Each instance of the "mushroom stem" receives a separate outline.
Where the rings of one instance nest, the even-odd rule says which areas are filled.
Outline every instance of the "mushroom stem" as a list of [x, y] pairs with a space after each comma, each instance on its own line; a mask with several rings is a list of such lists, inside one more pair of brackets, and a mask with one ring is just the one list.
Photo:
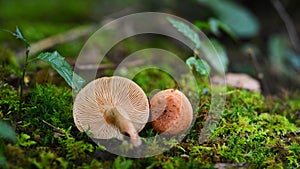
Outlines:
[[122, 108], [117, 106], [117, 107], [110, 108], [105, 112], [104, 117], [107, 122], [108, 123], [117, 127], [120, 131], [122, 133], [126, 135], [129, 135], [131, 142], [135, 147], [140, 146], [142, 142], [135, 128], [128, 115]]

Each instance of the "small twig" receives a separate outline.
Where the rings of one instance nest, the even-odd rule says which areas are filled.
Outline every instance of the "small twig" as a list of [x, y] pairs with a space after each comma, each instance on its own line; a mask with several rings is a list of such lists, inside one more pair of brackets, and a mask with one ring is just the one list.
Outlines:
[[284, 7], [280, 1], [278, 0], [271, 0], [272, 3], [274, 7], [285, 24], [290, 40], [293, 47], [299, 54], [300, 52], [300, 48], [299, 50], [300, 45], [299, 44], [299, 40], [298, 35], [292, 20], [286, 11]]
[[[81, 65], [76, 65], [77, 68], [83, 70], [92, 70], [96, 69], [100, 70], [103, 69], [110, 69], [117, 68], [118, 65], [116, 64], [99, 64], [101, 65], [95, 64], [83, 64]], [[121, 66], [130, 67], [137, 66], [141, 65], [146, 62], [143, 60], [137, 60], [127, 63], [126, 63]]]
[[[61, 44], [72, 41], [91, 34], [97, 30], [97, 26], [95, 25], [89, 25], [87, 26], [83, 26], [77, 27], [68, 31], [67, 32], [52, 36], [49, 37], [41, 40], [37, 42], [33, 43], [29, 49], [30, 50], [32, 55], [33, 55], [44, 50], [52, 47], [56, 45]], [[23, 50], [16, 55], [20, 56], [20, 54], [24, 52]]]
[[[54, 130], [61, 134], [65, 134], [64, 135], [67, 133], [65, 132], [57, 127], [56, 127], [48, 122], [44, 120], [41, 121], [54, 129]], [[70, 134], [69, 135], [70, 137], [74, 137]]]
[[[134, 10], [130, 7], [113, 14], [106, 17], [99, 23], [95, 23], [88, 25], [76, 27], [63, 33], [51, 36], [31, 44], [30, 51], [31, 54], [33, 55], [50, 48], [56, 45], [63, 44], [75, 40], [86, 37], [90, 35], [99, 29], [101, 25], [111, 21], [112, 19], [121, 17], [132, 12]], [[17, 55], [17, 56], [21, 56], [20, 54], [24, 52], [25, 51], [20, 51]]]

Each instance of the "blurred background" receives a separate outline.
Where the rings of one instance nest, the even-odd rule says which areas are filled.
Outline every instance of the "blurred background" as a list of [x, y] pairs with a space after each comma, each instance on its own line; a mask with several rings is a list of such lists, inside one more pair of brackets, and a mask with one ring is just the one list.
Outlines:
[[[184, 18], [197, 26], [210, 38], [223, 54], [226, 72], [245, 73], [259, 80], [264, 94], [278, 94], [284, 91], [295, 91], [299, 89], [300, 83], [300, 51], [299, 44], [300, 22], [300, 1], [292, 0], [286, 0], [282, 1], [276, 0], [257, 1], [245, 0], [188, 0], [184, 1], [176, 0], [163, 0], [159, 1], [145, 0], [141, 1], [137, 0], [90, 0], [80, 1], [66, 0], [62, 1], [56, 0], [49, 1], [41, 0], [20, 0], [16, 1], [0, 0], [0, 63], [4, 66], [20, 67], [23, 63], [24, 55], [24, 45], [13, 37], [8, 31], [14, 32], [17, 25], [31, 45], [31, 52], [32, 56], [44, 51], [51, 51], [58, 50], [66, 59], [69, 63], [74, 64], [80, 50], [89, 36], [102, 25], [114, 19], [137, 12], [164, 12]], [[170, 43], [170, 39], [166, 39], [159, 36], [151, 37], [135, 37], [138, 43], [129, 39], [115, 46], [110, 53], [112, 60], [103, 61], [108, 64], [124, 57], [135, 51], [145, 47], [158, 47], [176, 51], [186, 60], [192, 53], [185, 48], [178, 48], [176, 43]], [[31, 64], [28, 71], [37, 76], [39, 71], [48, 70], [47, 66]], [[11, 76], [6, 81], [13, 81], [15, 77]], [[109, 71], [104, 67], [103, 72]]]

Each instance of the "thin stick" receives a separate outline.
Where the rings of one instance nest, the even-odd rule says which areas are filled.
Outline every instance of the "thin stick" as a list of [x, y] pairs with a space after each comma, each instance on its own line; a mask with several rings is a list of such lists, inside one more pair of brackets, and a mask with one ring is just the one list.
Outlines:
[[[53, 129], [61, 134], [66, 134], [64, 131], [56, 127], [48, 122], [44, 120], [42, 120], [42, 122], [53, 128]], [[74, 137], [70, 134], [69, 135], [70, 137]]]
[[[100, 26], [106, 23], [106, 22], [110, 22], [112, 19], [121, 17], [132, 12], [134, 10], [130, 7], [120, 11], [104, 18], [100, 23], [93, 23], [93, 24], [76, 27], [67, 31], [63, 33], [51, 36], [31, 44], [30, 51], [31, 55], [33, 55], [50, 48], [56, 45], [62, 44], [88, 36], [95, 32], [96, 30], [100, 28]], [[17, 56], [21, 56], [21, 53], [24, 53], [24, 51], [17, 52]]]
[[[86, 26], [83, 26], [77, 27], [68, 31], [67, 32], [52, 36], [49, 37], [41, 40], [32, 44], [31, 45], [29, 49], [32, 55], [33, 55], [44, 50], [59, 44], [61, 44], [72, 41], [91, 34], [95, 31], [96, 31], [97, 27], [96, 25], [90, 25]], [[20, 53], [22, 53], [25, 51], [21, 51], [19, 54], [18, 52], [18, 56], [20, 56]]]
[[[82, 65], [78, 64], [80, 65], [76, 65], [77, 68], [83, 70], [92, 70], [99, 69], [97, 70], [106, 69], [111, 69], [116, 68], [119, 66], [116, 64], [99, 64], [101, 65], [95, 64], [86, 64]], [[127, 63], [126, 63], [121, 66], [129, 67], [138, 66], [143, 64], [146, 62], [143, 60], [137, 60]]]
[[298, 35], [292, 20], [286, 11], [284, 7], [280, 1], [278, 0], [271, 0], [272, 3], [274, 7], [285, 24], [290, 40], [293, 47], [297, 52], [300, 52], [299, 46], [300, 48], [299, 41]]

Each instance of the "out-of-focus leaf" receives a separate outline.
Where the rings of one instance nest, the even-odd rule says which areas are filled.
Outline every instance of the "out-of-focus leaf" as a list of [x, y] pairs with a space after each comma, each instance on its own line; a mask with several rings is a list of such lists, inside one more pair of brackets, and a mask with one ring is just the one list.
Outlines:
[[300, 69], [300, 55], [293, 51], [289, 45], [289, 41], [288, 41], [287, 37], [280, 35], [273, 35], [269, 40], [269, 59], [271, 66], [275, 72], [282, 73], [290, 77], [294, 77], [299, 75], [298, 74]]
[[251, 37], [257, 34], [259, 29], [259, 24], [255, 16], [247, 9], [242, 6], [237, 4], [232, 1], [228, 0], [198, 0], [198, 2], [208, 7], [213, 10], [220, 20], [221, 21], [227, 25], [240, 37]]
[[173, 27], [177, 28], [178, 31], [182, 33], [182, 34], [188, 38], [195, 44], [195, 48], [199, 48], [200, 46], [200, 40], [198, 34], [186, 24], [180, 21], [167, 17], [169, 18], [167, 18], [170, 23], [171, 23]]
[[[215, 70], [219, 73], [222, 73], [226, 71], [228, 66], [228, 59], [226, 51], [222, 44], [220, 44], [217, 40], [213, 39], [209, 40], [211, 41], [206, 41], [202, 43], [202, 48], [201, 48], [209, 63], [210, 63], [214, 70]], [[217, 53], [217, 56], [214, 55]]]
[[207, 31], [205, 30], [210, 31], [210, 27], [209, 23], [202, 21], [198, 21], [194, 22], [194, 25], [203, 31], [203, 30]]
[[6, 159], [3, 154], [0, 154], [0, 166], [5, 165], [7, 163]]
[[298, 54], [294, 51], [290, 49], [288, 49], [285, 51], [286, 57], [287, 55], [287, 59], [289, 63], [290, 64], [295, 68], [295, 69], [300, 70], [300, 55]]
[[208, 22], [198, 21], [195, 22], [194, 25], [203, 31], [209, 31], [217, 36], [221, 35], [220, 34], [220, 30], [221, 30], [228, 34], [232, 39], [236, 40], [237, 38], [237, 36], [233, 30], [227, 25], [219, 20], [214, 18], [210, 18]]
[[193, 68], [195, 68], [195, 69], [200, 75], [208, 77], [210, 72], [210, 68], [206, 61], [205, 61], [201, 59], [196, 59], [195, 57], [191, 57], [186, 60], [186, 63], [192, 71]]
[[50, 64], [66, 81], [76, 92], [80, 90], [85, 84], [86, 83], [85, 80], [78, 75], [73, 72], [71, 68], [71, 67], [57, 51], [56, 51], [52, 53], [41, 53], [37, 58], [41, 60]]
[[208, 24], [209, 22], [211, 32], [215, 34], [215, 35], [219, 35], [220, 34], [220, 30], [221, 30], [228, 34], [232, 39], [236, 40], [237, 38], [237, 37], [231, 28], [227, 25], [219, 20], [212, 18], [210, 18]]
[[10, 125], [3, 121], [0, 121], [0, 138], [6, 139], [11, 141], [16, 142], [17, 140], [17, 139], [16, 135], [14, 131], [11, 127]]
[[287, 40], [282, 36], [277, 35], [273, 35], [269, 40], [268, 46], [269, 48], [269, 57], [270, 63], [274, 70], [278, 71], [279, 72], [288, 73], [285, 68], [284, 61], [284, 57], [285, 51], [287, 48]]

